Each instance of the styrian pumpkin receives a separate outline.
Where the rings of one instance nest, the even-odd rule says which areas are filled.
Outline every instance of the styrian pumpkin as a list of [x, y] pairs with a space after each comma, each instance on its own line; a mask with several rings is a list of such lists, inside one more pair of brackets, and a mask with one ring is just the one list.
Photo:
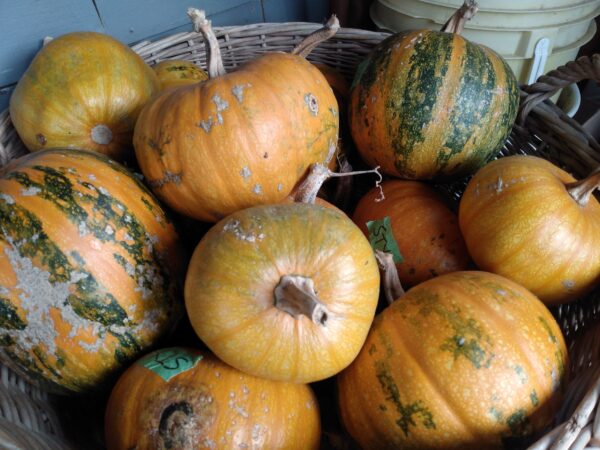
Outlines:
[[379, 292], [379, 273], [373, 252], [367, 240], [349, 218], [338, 210], [317, 205], [300, 203], [253, 207], [232, 214], [215, 225], [203, 238], [193, 253], [185, 280], [185, 302], [190, 321], [197, 334], [220, 359], [244, 372], [269, 379], [306, 383], [329, 377], [346, 367], [358, 354], [373, 319]]
[[247, 375], [225, 364], [209, 353], [186, 348], [175, 347], [160, 350], [147, 355], [134, 364], [122, 375], [110, 395], [105, 414], [105, 435], [108, 450], [157, 449], [319, 449], [321, 428], [318, 404], [310, 386], [273, 381]]
[[547, 304], [570, 302], [582, 296], [600, 283], [600, 205], [596, 198], [590, 195], [600, 182], [600, 174], [596, 173], [578, 183], [570, 174], [540, 157], [518, 155], [498, 159], [483, 167], [470, 181], [460, 201], [459, 222], [466, 244], [476, 265], [483, 270], [500, 274], [526, 287]]
[[195, 64], [190, 61], [178, 59], [171, 59], [162, 61], [152, 66], [160, 84], [160, 89], [163, 90], [172, 87], [193, 84], [208, 79], [208, 74]]
[[95, 152], [80, 150], [45, 150], [14, 160], [0, 172], [0, 338], [3, 363], [14, 366], [28, 378], [55, 391], [76, 392], [95, 388], [112, 376], [121, 366], [137, 356], [173, 327], [183, 308], [181, 296], [184, 260], [175, 230], [158, 203], [144, 186], [123, 167]]
[[375, 248], [388, 252], [393, 252], [400, 280], [404, 286], [411, 287], [433, 277], [449, 272], [463, 270], [468, 267], [470, 259], [458, 225], [458, 219], [439, 193], [432, 187], [421, 182], [404, 180], [387, 180], [380, 184], [385, 198], [381, 199], [381, 190], [375, 187], [359, 201], [352, 218], [369, 239]]
[[278, 203], [287, 197], [311, 164], [324, 161], [330, 147], [338, 141], [338, 111], [335, 96], [322, 73], [304, 58], [300, 49], [296, 54], [277, 52], [266, 53], [229, 73], [224, 71], [216, 38], [202, 11], [192, 10], [196, 28], [203, 32], [209, 48], [208, 81], [164, 92], [147, 105], [137, 122], [134, 138], [135, 151], [142, 171], [156, 195], [177, 212], [200, 220], [214, 222], [235, 211], [258, 204]]
[[558, 325], [546, 307], [526, 289], [500, 276], [483, 272], [453, 272], [427, 281], [413, 288], [377, 316], [364, 346], [356, 360], [337, 377], [341, 418], [347, 430], [363, 449], [486, 449], [507, 448], [541, 430], [551, 421], [560, 404], [568, 364], [566, 347]]
[[16, 130], [28, 149], [32, 151], [58, 147], [87, 149], [102, 153], [119, 161], [133, 159], [132, 136], [136, 120], [141, 109], [153, 94], [158, 91], [158, 81], [152, 69], [131, 49], [110, 36], [94, 32], [77, 32], [61, 36], [51, 41], [41, 49], [19, 81], [10, 99], [10, 116]]
[[[367, 164], [380, 167], [383, 172], [400, 178], [424, 180], [449, 180], [473, 173], [499, 151], [511, 129], [517, 113], [519, 98], [516, 78], [508, 65], [498, 54], [486, 47], [474, 44], [459, 35], [460, 27], [447, 26], [443, 31], [421, 30], [398, 33], [379, 43], [357, 70], [350, 94], [349, 119], [352, 136], [360, 154]], [[465, 14], [463, 8], [456, 14]]]

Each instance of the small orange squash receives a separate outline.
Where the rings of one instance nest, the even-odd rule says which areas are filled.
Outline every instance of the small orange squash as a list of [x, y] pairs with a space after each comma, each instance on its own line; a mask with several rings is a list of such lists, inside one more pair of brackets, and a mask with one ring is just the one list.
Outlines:
[[163, 60], [152, 67], [156, 74], [160, 84], [160, 89], [163, 90], [172, 87], [193, 84], [208, 79], [208, 74], [195, 64], [190, 61], [178, 59]]
[[600, 204], [591, 193], [600, 184], [600, 172], [578, 182], [569, 174], [550, 162], [539, 157], [518, 155], [498, 159], [483, 167], [470, 181], [461, 199], [459, 210], [459, 223], [471, 256], [479, 268], [505, 276], [526, 287], [547, 304], [565, 303], [581, 297], [600, 283]]
[[306, 385], [272, 381], [245, 374], [225, 364], [207, 352], [184, 348], [174, 347], [153, 352], [132, 365], [121, 377], [113, 389], [107, 405], [105, 417], [105, 435], [108, 450], [153, 449], [211, 449], [216, 448], [245, 449], [319, 449], [321, 427], [318, 404], [311, 388]]
[[202, 239], [192, 255], [185, 282], [185, 302], [190, 321], [197, 334], [220, 359], [244, 372], [269, 379], [306, 383], [330, 377], [344, 368], [355, 358], [363, 343], [374, 316], [379, 292], [379, 273], [372, 249], [360, 230], [339, 210], [311, 204], [290, 203], [270, 206], [257, 206], [234, 213], [216, 224]]
[[311, 164], [324, 161], [331, 145], [335, 145], [338, 137], [338, 109], [335, 97], [327, 81], [318, 69], [304, 58], [301, 50], [296, 54], [277, 52], [266, 53], [231, 72], [225, 74], [217, 40], [202, 12], [194, 10], [190, 14], [194, 18], [197, 29], [203, 32], [209, 47], [209, 80], [181, 88], [164, 91], [144, 108], [137, 123], [134, 136], [135, 152], [142, 171], [156, 195], [174, 210], [202, 221], [215, 222], [235, 211], [255, 205], [281, 202], [302, 178]]
[[16, 130], [28, 149], [32, 151], [57, 147], [86, 149], [100, 152], [119, 161], [133, 159], [132, 136], [136, 120], [143, 106], [158, 89], [158, 81], [152, 69], [130, 48], [110, 36], [94, 32], [77, 32], [63, 35], [51, 41], [41, 49], [19, 81], [10, 99], [10, 116]]
[[175, 229], [151, 193], [126, 169], [102, 155], [91, 151], [54, 149], [33, 153], [13, 161], [0, 172], [0, 341], [3, 363], [16, 367], [26, 377], [50, 390], [71, 393], [97, 388], [114, 376], [117, 370], [152, 345], [173, 328], [182, 311], [181, 289], [185, 260]]
[[391, 251], [395, 244], [399, 253], [395, 258], [400, 280], [404, 286], [411, 287], [433, 277], [449, 272], [467, 269], [470, 259], [458, 225], [458, 220], [439, 193], [432, 187], [421, 182], [401, 180], [387, 180], [380, 184], [385, 198], [380, 200], [381, 190], [375, 187], [360, 200], [353, 214], [353, 220], [369, 238], [374, 246], [384, 251]]
[[501, 449], [526, 439], [549, 424], [560, 405], [568, 363], [566, 347], [560, 328], [547, 308], [526, 289], [505, 278], [485, 272], [454, 272], [431, 279], [412, 288], [401, 298], [395, 301], [376, 318], [363, 348], [352, 364], [337, 377], [341, 418], [347, 430], [363, 449], [379, 450], [405, 448], [416, 449]]

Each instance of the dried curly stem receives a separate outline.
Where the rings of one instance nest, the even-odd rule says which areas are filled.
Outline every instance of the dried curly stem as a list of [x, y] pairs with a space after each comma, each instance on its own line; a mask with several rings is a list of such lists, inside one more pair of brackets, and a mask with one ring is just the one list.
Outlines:
[[391, 253], [380, 251], [382, 250], [375, 250], [375, 256], [380, 269], [383, 273], [383, 284], [384, 294], [388, 304], [391, 304], [398, 299], [404, 296], [405, 292], [400, 280], [396, 266]]
[[202, 34], [208, 48], [207, 55], [207, 60], [208, 74], [210, 79], [218, 77], [226, 74], [223, 64], [219, 44], [211, 25], [211, 21], [206, 18], [205, 11], [193, 8], [189, 8], [187, 12], [194, 26], [194, 30]]
[[583, 179], [566, 185], [567, 190], [569, 194], [580, 206], [584, 207], [588, 204], [590, 197], [595, 189], [600, 188], [600, 167], [587, 177]]
[[457, 34], [457, 35], [461, 34], [464, 29], [466, 22], [474, 16], [478, 10], [478, 4], [473, 0], [465, 0], [464, 4], [456, 11], [444, 25], [441, 31], [451, 33]]
[[339, 21], [334, 13], [329, 19], [323, 27], [310, 34], [305, 38], [293, 49], [291, 53], [306, 58], [316, 46], [335, 35], [339, 28]]

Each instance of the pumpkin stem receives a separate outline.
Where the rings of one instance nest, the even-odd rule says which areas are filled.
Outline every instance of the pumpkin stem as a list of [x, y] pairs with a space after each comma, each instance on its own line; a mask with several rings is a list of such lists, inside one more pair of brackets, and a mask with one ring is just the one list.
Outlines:
[[569, 194], [580, 206], [585, 207], [588, 203], [591, 195], [595, 189], [600, 188], [600, 167], [587, 177], [582, 180], [567, 184], [566, 187]]
[[397, 269], [393, 259], [393, 254], [379, 250], [375, 250], [375, 256], [379, 267], [383, 274], [383, 278], [382, 278], [384, 293], [386, 299], [389, 305], [403, 296], [404, 296], [405, 292], [400, 281]]
[[319, 29], [305, 37], [290, 53], [296, 55], [306, 58], [316, 46], [335, 35], [340, 26], [336, 15], [334, 13], [322, 28]]
[[303, 314], [309, 318], [316, 324], [325, 326], [330, 313], [326, 306], [321, 302], [316, 293], [313, 280], [311, 278], [298, 275], [283, 275], [280, 280], [274, 291], [275, 303], [275, 307], [290, 314], [297, 319]]
[[478, 4], [473, 0], [465, 0], [463, 5], [456, 11], [444, 25], [441, 31], [455, 34], [460, 35], [464, 29], [466, 22], [474, 16], [478, 10]]
[[211, 21], [206, 18], [204, 10], [200, 10], [193, 8], [189, 8], [187, 12], [193, 23], [195, 32], [203, 33], [202, 34], [208, 48], [207, 55], [207, 69], [210, 80], [212, 79], [226, 74], [223, 64], [219, 44], [211, 25]]

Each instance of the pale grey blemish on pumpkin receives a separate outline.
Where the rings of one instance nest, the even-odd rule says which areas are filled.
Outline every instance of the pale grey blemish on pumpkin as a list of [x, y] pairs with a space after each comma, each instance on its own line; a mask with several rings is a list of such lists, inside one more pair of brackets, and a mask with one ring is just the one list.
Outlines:
[[13, 197], [8, 194], [2, 193], [1, 192], [0, 197], [1, 199], [5, 201], [8, 205], [11, 205], [15, 203], [15, 201]]
[[331, 112], [334, 117], [337, 117], [338, 116], [338, 112], [335, 108], [331, 107], [329, 107], [329, 111]]
[[88, 179], [92, 181], [96, 181], [97, 178], [96, 177], [94, 174], [88, 174]]
[[259, 184], [255, 184], [253, 188], [253, 192], [258, 195], [261, 195], [262, 193], [262, 186]]
[[[236, 238], [243, 241], [254, 243], [254, 242], [263, 240], [265, 238], [265, 234], [261, 232], [257, 234], [251, 232], [247, 232], [242, 229], [240, 221], [236, 219], [233, 219], [224, 225], [223, 230], [225, 232], [229, 232], [233, 233]], [[232, 391], [231, 394], [235, 395]], [[260, 226], [258, 230], [260, 231]]]
[[252, 174], [252, 173], [248, 167], [246, 165], [245, 168], [244, 166], [240, 172], [241, 175], [244, 179], [248, 179]]
[[24, 196], [34, 196], [38, 195], [41, 191], [41, 189], [35, 186], [30, 186], [30, 187], [22, 189], [21, 190], [21, 195]]
[[305, 104], [306, 104], [310, 112], [313, 116], [317, 116], [318, 112], [318, 101], [316, 97], [311, 93], [307, 93], [304, 97]]
[[213, 125], [213, 120], [212, 116], [209, 116], [207, 120], [201, 120], [198, 124], [197, 126], [201, 128], [207, 133], [209, 133]]
[[565, 288], [569, 291], [573, 290], [573, 289], [575, 286], [575, 282], [572, 280], [563, 280], [562, 283]]
[[106, 196], [110, 196], [110, 192], [105, 188], [99, 185], [98, 190], [102, 195]]
[[84, 237], [88, 234], [90, 233], [90, 232], [85, 221], [81, 221], [78, 226], [79, 235], [80, 237]]
[[165, 184], [169, 183], [180, 184], [182, 175], [181, 172], [177, 173], [169, 172], [171, 171], [166, 171], [163, 178], [161, 179], [149, 180], [148, 183], [152, 189], [162, 188]]
[[212, 97], [212, 101], [215, 103], [217, 111], [217, 121], [219, 124], [223, 124], [223, 118], [221, 113], [229, 107], [229, 103], [225, 100], [221, 98], [218, 94], [216, 94]]
[[277, 188], [277, 189], [280, 193], [283, 189], [283, 185], [282, 183], [278, 183]]
[[109, 225], [107, 225], [104, 230], [106, 234], [111, 235], [115, 234], [114, 233], [114, 229]]
[[249, 83], [245, 83], [247, 84], [236, 85], [231, 89], [232, 93], [238, 102], [241, 103], [243, 102], [244, 89], [248, 88], [253, 86]]

